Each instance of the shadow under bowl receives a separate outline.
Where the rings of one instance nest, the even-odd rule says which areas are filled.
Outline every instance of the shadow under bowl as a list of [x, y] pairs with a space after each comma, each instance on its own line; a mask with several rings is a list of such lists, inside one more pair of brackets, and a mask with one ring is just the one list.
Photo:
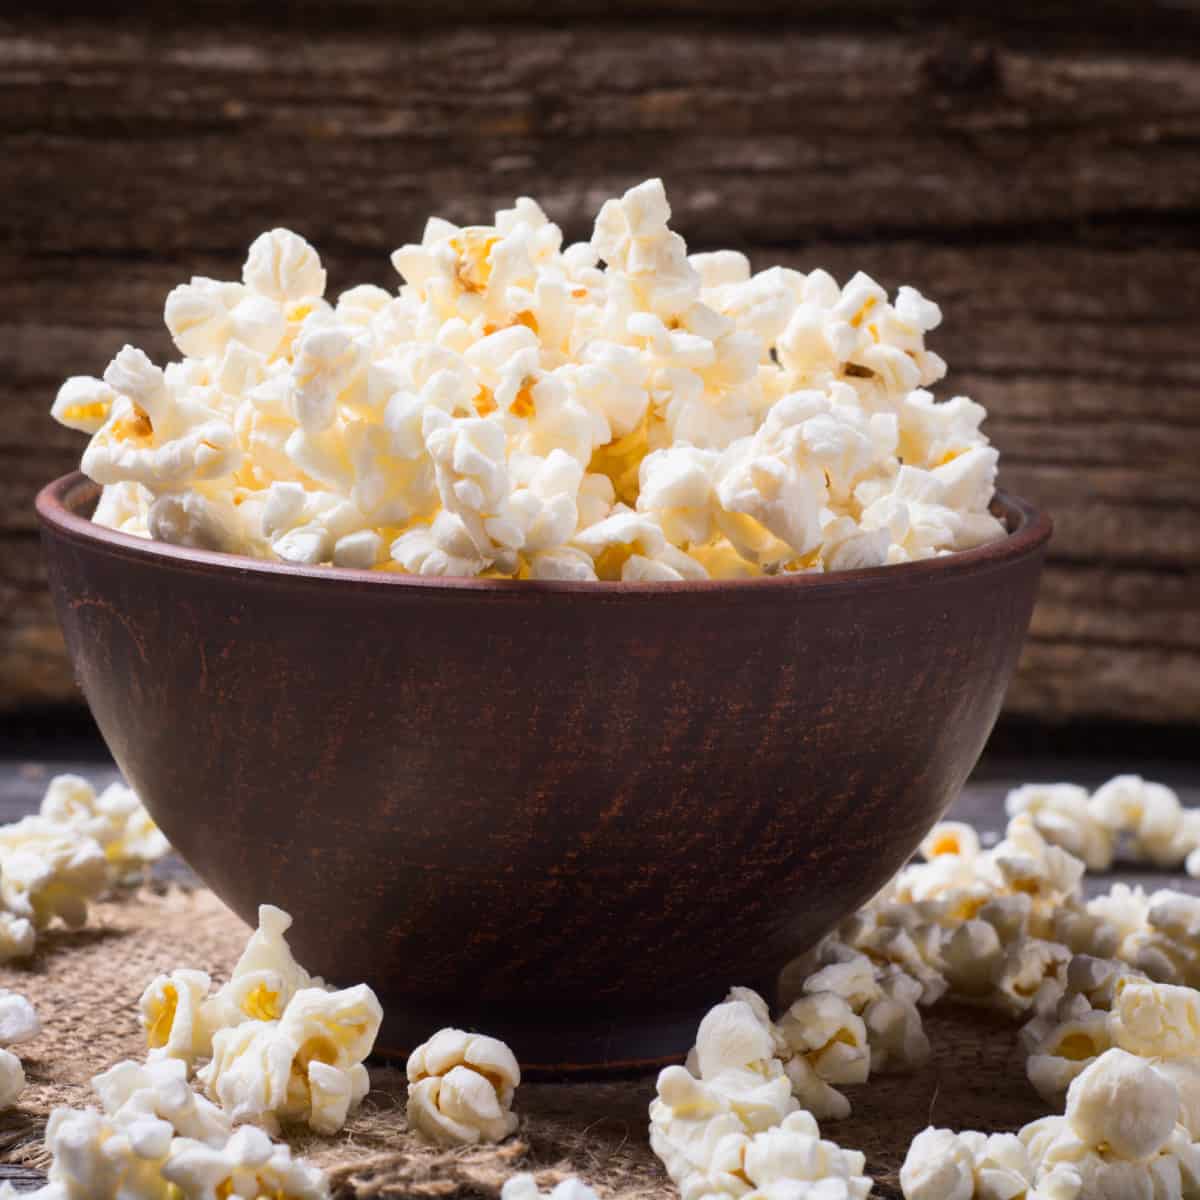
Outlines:
[[97, 487], [77, 473], [46, 486], [37, 500], [53, 598], [79, 682], [116, 762], [178, 851], [228, 905], [250, 923], [264, 901], [295, 915], [291, 941], [299, 962], [337, 984], [371, 983], [386, 1009], [380, 1049], [401, 1055], [442, 1025], [476, 1028], [508, 1040], [526, 1070], [554, 1073], [635, 1069], [679, 1058], [691, 1045], [699, 1017], [735, 983], [771, 990], [777, 970], [871, 896], [904, 862], [961, 789], [996, 719], [1028, 626], [1051, 522], [1020, 499], [996, 496], [1010, 536], [980, 549], [914, 564], [829, 575], [654, 585], [441, 580], [292, 566], [151, 543], [91, 523]]

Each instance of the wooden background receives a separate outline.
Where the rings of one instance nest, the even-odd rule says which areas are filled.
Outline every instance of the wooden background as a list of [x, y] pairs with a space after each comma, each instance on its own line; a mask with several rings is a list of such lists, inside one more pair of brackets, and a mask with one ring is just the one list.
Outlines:
[[500, 0], [436, 5], [369, 0], [339, 5], [131, 4], [114, 20], [79, 0], [0, 26], [0, 412], [0, 712], [76, 696], [47, 601], [31, 500], [37, 486], [77, 463], [82, 442], [46, 416], [58, 382], [69, 373], [98, 373], [125, 339], [167, 356], [160, 307], [168, 289], [194, 272], [235, 278], [246, 245], [262, 228], [286, 223], [315, 241], [328, 262], [334, 290], [359, 281], [394, 284], [386, 252], [418, 235], [427, 213], [476, 223], [519, 193], [535, 194], [572, 237], [584, 237], [600, 200], [653, 173], [665, 177], [679, 228], [694, 249], [738, 245], [759, 265], [827, 266], [842, 278], [861, 266], [890, 287], [909, 281], [941, 302], [948, 317], [934, 344], [952, 363], [949, 384], [988, 405], [1005, 486], [1049, 507], [1059, 526], [1032, 634], [1009, 709], [1031, 717], [1192, 723], [1200, 712], [1200, 67], [1200, 12], [1194, 2], [1016, 3], [964, 18], [964, 5], [710, 0], [706, 3]]

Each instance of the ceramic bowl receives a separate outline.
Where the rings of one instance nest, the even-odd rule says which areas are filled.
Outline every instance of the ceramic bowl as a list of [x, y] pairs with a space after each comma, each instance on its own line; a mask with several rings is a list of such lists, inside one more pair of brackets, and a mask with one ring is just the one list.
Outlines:
[[1026, 632], [1051, 523], [1019, 499], [997, 496], [1010, 536], [985, 548], [914, 564], [829, 575], [650, 585], [419, 579], [341, 569], [296, 567], [152, 543], [92, 524], [96, 487], [76, 473], [47, 486], [37, 500], [55, 605], [79, 681], [115, 760], [178, 851], [231, 908], [249, 922], [263, 901], [294, 914], [293, 949], [304, 966], [336, 983], [370, 982], [388, 1013], [380, 1047], [401, 1054], [444, 1024], [480, 1029], [508, 1040], [527, 1069], [555, 1072], [632, 1068], [674, 1059], [691, 1045], [699, 1017], [735, 983], [770, 990], [776, 971], [874, 893], [903, 863], [964, 784], [996, 719]]

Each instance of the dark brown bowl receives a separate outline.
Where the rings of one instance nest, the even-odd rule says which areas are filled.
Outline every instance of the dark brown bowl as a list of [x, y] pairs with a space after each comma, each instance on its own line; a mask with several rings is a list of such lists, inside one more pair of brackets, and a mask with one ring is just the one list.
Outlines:
[[388, 1013], [381, 1044], [401, 1053], [443, 1024], [478, 1028], [507, 1039], [529, 1069], [566, 1070], [645, 1066], [686, 1052], [701, 1014], [735, 983], [769, 986], [775, 971], [885, 883], [958, 793], [994, 724], [1028, 624], [1051, 522], [1018, 499], [997, 499], [1011, 536], [989, 547], [925, 562], [835, 575], [656, 585], [417, 579], [340, 569], [295, 567], [151, 543], [91, 523], [96, 487], [76, 473], [45, 487], [37, 501], [54, 600], [79, 681], [116, 761], [181, 855], [248, 922], [263, 901], [295, 914], [293, 946], [301, 962], [336, 983], [370, 982]]

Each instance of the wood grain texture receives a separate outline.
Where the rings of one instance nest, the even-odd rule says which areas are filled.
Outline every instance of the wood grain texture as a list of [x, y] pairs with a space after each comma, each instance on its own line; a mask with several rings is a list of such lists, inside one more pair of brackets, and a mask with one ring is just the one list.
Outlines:
[[942, 302], [947, 319], [934, 344], [952, 363], [949, 385], [987, 404], [1007, 487], [1050, 508], [1059, 526], [1029, 647], [1009, 699], [1010, 711], [1050, 718], [1102, 716], [1185, 723], [1200, 713], [1200, 523], [1195, 488], [1200, 451], [1200, 363], [1192, 350], [1200, 231], [1200, 71], [1185, 50], [1200, 34], [1197, 5], [1097, 4], [1083, 30], [1070, 4], [1022, 5], [985, 14], [934, 1], [911, 6], [878, 0], [847, 13], [813, 0], [787, 5], [770, 0], [539, 5], [513, 0], [432, 9], [395, 0], [299, 5], [288, 23], [272, 8], [208, 0], [168, 27], [148, 4], [130, 6], [117, 26], [91, 20], [83, 3], [59, 4], [52, 19], [0, 24], [0, 149], [8, 182], [0, 229], [0, 651], [0, 708], [74, 695], [44, 596], [30, 501], [36, 486], [76, 463], [80, 441], [44, 417], [58, 382], [69, 373], [98, 371], [126, 339], [166, 356], [160, 304], [170, 287], [191, 273], [235, 276], [247, 241], [269, 224], [292, 224], [321, 246], [335, 289], [364, 280], [393, 284], [386, 251], [417, 234], [429, 212], [475, 222], [518, 193], [535, 193], [575, 238], [604, 197], [652, 172], [665, 176], [680, 227], [695, 248], [738, 244], [764, 265], [825, 266], [844, 277], [861, 266], [890, 286], [909, 281]]

